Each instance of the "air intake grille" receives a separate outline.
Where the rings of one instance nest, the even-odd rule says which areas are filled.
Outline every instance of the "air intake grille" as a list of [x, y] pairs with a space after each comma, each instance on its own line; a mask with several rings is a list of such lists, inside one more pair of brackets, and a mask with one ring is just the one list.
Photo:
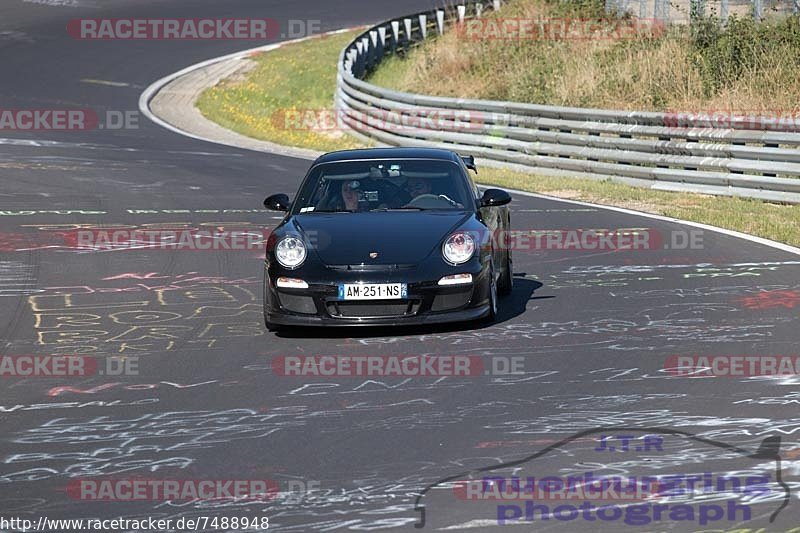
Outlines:
[[332, 302], [328, 303], [328, 310], [331, 316], [342, 318], [393, 317], [398, 317], [415, 315], [419, 307], [419, 302], [415, 300], [392, 300], [390, 301], [348, 302]]

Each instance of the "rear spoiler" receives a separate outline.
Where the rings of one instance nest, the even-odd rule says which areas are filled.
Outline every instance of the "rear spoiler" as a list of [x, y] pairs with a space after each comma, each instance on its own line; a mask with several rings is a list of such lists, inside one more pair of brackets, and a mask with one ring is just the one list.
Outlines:
[[473, 171], [477, 174], [478, 173], [474, 158], [474, 156], [469, 155], [467, 156], [463, 155], [461, 156], [460, 156], [464, 163], [467, 168]]

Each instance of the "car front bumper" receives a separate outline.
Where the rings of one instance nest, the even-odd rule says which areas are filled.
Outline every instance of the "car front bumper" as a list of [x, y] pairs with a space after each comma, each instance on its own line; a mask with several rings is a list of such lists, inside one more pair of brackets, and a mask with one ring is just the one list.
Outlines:
[[[489, 315], [489, 270], [477, 263], [470, 269], [460, 269], [458, 273], [471, 273], [473, 278], [470, 284], [447, 286], [438, 286], [439, 277], [431, 280], [418, 278], [418, 274], [400, 273], [387, 277], [386, 273], [367, 273], [349, 274], [335, 281], [317, 282], [310, 281], [292, 272], [266, 272], [264, 290], [264, 315], [266, 323], [278, 325], [323, 326], [389, 326], [430, 324], [476, 320]], [[408, 283], [407, 299], [361, 300], [338, 300], [338, 283], [398, 283]], [[309, 286], [303, 289], [278, 288], [275, 281], [280, 276], [304, 279]]]

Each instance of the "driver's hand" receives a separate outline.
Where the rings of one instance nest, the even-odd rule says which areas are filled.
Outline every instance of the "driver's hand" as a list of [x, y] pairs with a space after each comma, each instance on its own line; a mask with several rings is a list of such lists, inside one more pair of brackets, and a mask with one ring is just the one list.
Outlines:
[[463, 208], [463, 205], [453, 200], [447, 196], [443, 194], [440, 194], [439, 197], [445, 200], [450, 203], [453, 207]]

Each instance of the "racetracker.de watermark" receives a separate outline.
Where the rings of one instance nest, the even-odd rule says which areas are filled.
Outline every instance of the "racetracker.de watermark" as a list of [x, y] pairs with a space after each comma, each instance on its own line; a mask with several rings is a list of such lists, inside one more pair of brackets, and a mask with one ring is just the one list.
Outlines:
[[271, 480], [230, 480], [208, 479], [185, 479], [175, 480], [131, 478], [121, 479], [93, 479], [76, 479], [69, 482], [66, 491], [70, 498], [82, 501], [165, 501], [188, 500], [208, 500], [265, 501], [273, 499], [279, 492], [278, 482]]
[[664, 231], [652, 228], [620, 228], [616, 229], [542, 229], [520, 230], [503, 230], [479, 232], [467, 232], [478, 244], [485, 245], [490, 243], [495, 249], [518, 251], [562, 250], [587, 251], [636, 251], [669, 249], [674, 250], [692, 250], [703, 249], [703, 230], [697, 229]]
[[500, 375], [521, 374], [524, 370], [524, 358], [520, 356], [493, 356], [489, 357], [454, 355], [402, 355], [390, 356], [368, 355], [324, 355], [322, 356], [279, 356], [272, 359], [272, 370], [275, 375], [287, 377], [441, 377], [446, 376], [461, 377], [487, 375]]
[[4, 531], [8, 529], [25, 533], [32, 531], [135, 531], [139, 532], [150, 531], [214, 531], [218, 530], [249, 531], [268, 530], [270, 525], [268, 516], [223, 516], [211, 515], [192, 518], [187, 517], [160, 519], [151, 517], [130, 519], [126, 518], [53, 519], [41, 515], [38, 520], [18, 517], [0, 517], [0, 530]]
[[627, 40], [660, 37], [666, 32], [666, 24], [663, 20], [634, 18], [626, 19], [539, 18], [472, 18], [458, 25], [456, 32], [460, 38], [468, 40], [530, 40], [534, 41], [597, 40]]
[[709, 108], [696, 110], [683, 110], [671, 109], [666, 111], [664, 117], [664, 125], [673, 128], [702, 128], [748, 130], [791, 132], [800, 132], [800, 114], [797, 110], [779, 109], [766, 110], [752, 109], [719, 109]]
[[279, 38], [295, 39], [319, 34], [321, 29], [321, 21], [316, 19], [290, 19], [283, 22], [273, 18], [250, 18], [244, 19], [222, 18], [147, 18], [118, 18], [111, 19], [83, 18], [70, 20], [67, 26], [67, 31], [72, 38], [82, 40], [267, 40]]
[[739, 377], [800, 375], [800, 356], [784, 355], [672, 355], [665, 360], [664, 371], [677, 376], [692, 377]]
[[86, 108], [80, 109], [10, 109], [0, 108], [0, 131], [77, 131], [100, 130], [131, 130], [139, 128], [139, 111], [108, 110], [100, 113], [94, 110]]
[[[99, 251], [136, 250], [146, 249], [151, 250], [215, 251], [230, 250], [250, 251], [255, 250], [263, 251], [271, 234], [271, 230], [260, 230], [252, 228], [236, 230], [171, 229], [141, 228], [125, 229], [84, 229], [66, 232], [63, 237], [65, 246], [76, 249]], [[307, 240], [313, 241], [313, 235], [307, 235]]]
[[130, 375], [139, 375], [139, 362], [138, 357], [109, 357], [102, 359], [87, 356], [53, 355], [2, 355], [0, 359], [0, 378], [18, 377], [22, 378], [41, 377], [81, 377], [101, 375], [111, 375], [115, 376]]
[[480, 131], [487, 124], [504, 124], [508, 119], [501, 114], [476, 111], [427, 108], [417, 108], [405, 110], [401, 112], [376, 108], [366, 112], [348, 109], [315, 108], [303, 109], [278, 109], [271, 115], [271, 122], [276, 129], [283, 131], [308, 131], [321, 133], [344, 132], [352, 130], [351, 124], [355, 123], [386, 131], [411, 131], [421, 129], [444, 131]]

